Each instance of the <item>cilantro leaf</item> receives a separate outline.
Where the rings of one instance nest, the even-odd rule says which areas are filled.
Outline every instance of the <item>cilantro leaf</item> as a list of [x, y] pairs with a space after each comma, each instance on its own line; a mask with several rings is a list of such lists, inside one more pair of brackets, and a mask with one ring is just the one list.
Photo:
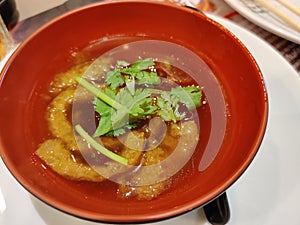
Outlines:
[[105, 134], [108, 136], [119, 136], [126, 133], [127, 130], [129, 130], [133, 129], [137, 127], [139, 123], [133, 123], [126, 125], [120, 128], [118, 128], [114, 130], [112, 130]]
[[157, 103], [159, 109], [157, 113], [163, 120], [167, 121], [171, 121], [175, 122], [179, 121], [185, 117], [185, 113], [183, 112], [184, 113], [179, 112], [179, 103], [182, 103], [186, 105], [187, 109], [191, 110], [201, 105], [201, 98], [202, 92], [200, 87], [192, 86], [187, 86], [185, 87], [178, 87], [172, 88], [170, 92], [163, 91], [161, 94], [161, 98], [158, 98]]
[[126, 86], [129, 91], [131, 95], [134, 95], [135, 91], [135, 79], [133, 77], [129, 76], [125, 76], [125, 82]]
[[136, 90], [134, 95], [131, 95], [128, 89], [126, 88], [122, 88], [119, 92], [116, 97], [116, 101], [117, 101], [123, 105], [127, 110], [128, 111], [122, 110], [117, 110], [112, 116], [112, 125], [114, 129], [117, 128], [130, 124], [139, 120], [143, 120], [147, 119], [149, 115], [151, 115], [156, 111], [157, 107], [153, 105], [152, 104], [152, 98], [150, 93], [146, 89], [142, 89], [140, 88]]
[[137, 70], [141, 70], [140, 71], [149, 69], [149, 67], [151, 67], [155, 65], [153, 60], [149, 58], [145, 59], [142, 59], [138, 60], [134, 63], [133, 63], [131, 67]]
[[122, 60], [118, 60], [117, 63], [117, 65], [122, 67], [126, 67], [130, 65], [128, 62]]
[[201, 105], [201, 103], [202, 91], [200, 87], [196, 86], [187, 86], [185, 87], [180, 87], [172, 88], [171, 93], [173, 95], [177, 97], [181, 103], [184, 103], [189, 110], [193, 109]]
[[109, 114], [105, 114], [101, 116], [99, 123], [96, 129], [96, 130], [93, 135], [94, 137], [98, 137], [106, 134], [112, 130], [111, 121], [111, 114], [107, 113]]
[[160, 98], [157, 99], [157, 104], [159, 108], [157, 114], [159, 116], [165, 121], [170, 122], [175, 122], [179, 121], [184, 118], [185, 114], [186, 113], [180, 113], [179, 110], [179, 99], [176, 95], [172, 95], [171, 92], [163, 91]]
[[116, 100], [124, 105], [128, 109], [129, 109], [131, 116], [138, 117], [142, 116], [146, 116], [149, 114], [153, 113], [153, 110], [157, 108], [156, 107], [151, 105], [152, 100], [151, 95], [151, 93], [145, 89], [140, 88], [136, 90], [135, 94], [131, 95], [127, 88], [126, 90], [126, 88], [120, 90], [116, 97]]
[[100, 119], [98, 126], [93, 136], [99, 136], [107, 134], [117, 136], [125, 132], [125, 128], [132, 129], [137, 126], [138, 121], [144, 120], [148, 118], [148, 116], [152, 115], [156, 112], [157, 106], [152, 105], [152, 98], [150, 92], [145, 89], [140, 88], [135, 91], [133, 96], [127, 88], [123, 88], [116, 94], [111, 88], [107, 88], [103, 90], [103, 94], [105, 94], [123, 106], [117, 110], [112, 107], [105, 102], [98, 98], [94, 99], [94, 105], [95, 111], [99, 113]]
[[[94, 106], [95, 112], [99, 113], [100, 117], [100, 120], [96, 130], [93, 136], [95, 137], [104, 135], [112, 129], [111, 122], [111, 116], [114, 110], [112, 107], [100, 99], [96, 97], [95, 96], [94, 102]], [[114, 90], [110, 88], [107, 88], [103, 90], [103, 93], [110, 97], [111, 99], [115, 99], [115, 92]]]
[[[118, 60], [117, 65], [121, 67], [116, 69], [107, 73], [105, 83], [115, 89], [120, 87], [124, 85], [124, 82], [127, 86], [128, 81], [132, 81], [133, 82], [136, 78], [138, 84], [142, 85], [143, 84], [155, 85], [160, 83], [160, 78], [156, 72], [151, 70], [151, 69], [155, 64], [153, 60], [148, 58], [149, 59], [138, 60], [131, 65], [124, 61], [119, 61]], [[133, 95], [134, 91], [133, 87], [129, 88], [129, 89]]]
[[115, 89], [124, 84], [124, 77], [121, 75], [120, 70], [117, 69], [117, 70], [107, 72], [106, 76], [106, 80], [105, 83], [111, 87]]
[[152, 72], [142, 71], [142, 72], [137, 74], [136, 77], [138, 79], [137, 83], [141, 85], [144, 84], [156, 85], [161, 83], [161, 79], [160, 78], [157, 74], [156, 72]]

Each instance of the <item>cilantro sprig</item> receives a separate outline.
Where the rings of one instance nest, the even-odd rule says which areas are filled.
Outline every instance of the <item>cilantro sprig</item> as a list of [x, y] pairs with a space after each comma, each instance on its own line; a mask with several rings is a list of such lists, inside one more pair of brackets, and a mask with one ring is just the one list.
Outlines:
[[[96, 88], [95, 86], [83, 78], [77, 77], [75, 80], [89, 91], [95, 95], [94, 106], [95, 110], [100, 116], [100, 120], [96, 130], [93, 136], [100, 136], [104, 135], [117, 136], [125, 133], [127, 129], [133, 129], [141, 122], [155, 115], [159, 116], [164, 120], [168, 122], [177, 122], [185, 117], [185, 113], [179, 111], [180, 104], [184, 104], [188, 110], [200, 106], [201, 94], [201, 88], [197, 86], [177, 87], [173, 88], [169, 91], [152, 88], [161, 83], [161, 79], [156, 72], [154, 60], [150, 59], [139, 59], [131, 65], [124, 61], [118, 61], [116, 68], [106, 74], [105, 87], [101, 89]], [[157, 103], [153, 104], [154, 97]]]
[[[155, 62], [151, 59], [140, 59], [132, 64], [122, 61], [118, 61], [115, 69], [106, 73], [105, 84], [102, 88], [98, 88], [88, 81], [80, 77], [74, 78], [77, 82], [89, 91], [95, 96], [94, 102], [94, 109], [100, 116], [100, 121], [93, 136], [96, 137], [104, 135], [117, 136], [123, 134], [128, 130], [135, 128], [142, 122], [154, 116], [160, 116], [164, 121], [176, 123], [185, 117], [185, 112], [180, 112], [180, 106], [184, 105], [189, 111], [201, 105], [202, 91], [200, 87], [193, 85], [184, 87], [178, 86], [166, 91], [154, 87], [161, 83], [161, 79], [158, 75], [155, 68]], [[78, 133], [94, 143], [93, 137], [89, 137], [79, 125], [75, 126]], [[106, 155], [114, 160], [124, 164], [124, 161], [120, 162], [120, 160], [124, 160], [109, 154], [105, 151]], [[103, 148], [97, 146], [99, 150], [103, 152]]]

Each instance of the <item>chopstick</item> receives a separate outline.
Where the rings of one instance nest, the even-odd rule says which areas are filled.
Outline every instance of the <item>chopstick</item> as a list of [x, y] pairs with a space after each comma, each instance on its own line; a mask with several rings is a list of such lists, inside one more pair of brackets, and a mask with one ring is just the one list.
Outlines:
[[[271, 4], [268, 1], [264, 0], [254, 0], [258, 3], [278, 17], [291, 27], [300, 32], [300, 24], [287, 15]], [[277, 0], [277, 1], [290, 10], [295, 13], [295, 14], [300, 16], [300, 9], [292, 5], [286, 1], [284, 0]]]
[[300, 16], [300, 9], [296, 7], [290, 3], [285, 0], [277, 0], [277, 1], [293, 12], [299, 16]]

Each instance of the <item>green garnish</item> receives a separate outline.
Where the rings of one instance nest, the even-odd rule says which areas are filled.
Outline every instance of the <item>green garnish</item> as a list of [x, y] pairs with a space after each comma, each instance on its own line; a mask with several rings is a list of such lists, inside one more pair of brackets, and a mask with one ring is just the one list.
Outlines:
[[157, 98], [157, 103], [158, 107], [157, 115], [161, 117], [164, 121], [171, 122], [171, 121], [175, 123], [179, 121], [185, 117], [185, 113], [179, 111], [179, 104], [185, 104], [185, 105], [189, 111], [201, 105], [201, 99], [202, 93], [200, 88], [195, 86], [188, 86], [186, 87], [177, 87], [173, 88], [169, 91], [165, 91], [154, 89], [149, 89], [151, 93], [156, 94], [160, 94], [160, 98]]
[[124, 165], [128, 165], [128, 159], [125, 158], [107, 149], [99, 143], [84, 130], [80, 125], [76, 125], [75, 128], [75, 129], [81, 137], [85, 139], [92, 147], [104, 155], [111, 159], [120, 163]]
[[[85, 79], [77, 77], [75, 80], [89, 91], [95, 95], [94, 106], [95, 110], [100, 116], [100, 120], [94, 136], [100, 136], [104, 135], [117, 136], [125, 133], [127, 129], [132, 129], [138, 126], [139, 123], [155, 115], [160, 116], [164, 121], [176, 123], [185, 117], [185, 113], [180, 111], [180, 105], [184, 105], [190, 110], [201, 105], [201, 88], [196, 86], [178, 87], [173, 88], [169, 91], [155, 89], [155, 85], [160, 84], [161, 80], [156, 71], [154, 61], [150, 59], [145, 59], [137, 61], [131, 65], [124, 61], [118, 61], [116, 69], [107, 73], [104, 87], [99, 89]], [[153, 103], [155, 98], [157, 103]]]
[[[153, 60], [149, 59], [145, 59], [143, 60], [138, 60], [129, 67], [130, 64], [123, 61], [118, 61], [116, 65], [121, 66], [121, 67], [107, 73], [106, 78], [106, 84], [115, 89], [123, 85], [126, 83], [126, 80], [130, 79], [133, 80], [131, 81], [136, 80], [137, 84], [142, 84], [155, 85], [160, 83], [160, 77], [157, 75], [158, 74], [150, 69], [155, 65]], [[130, 87], [129, 90], [131, 90]]]
[[171, 92], [162, 91], [161, 98], [158, 98], [157, 100], [157, 104], [159, 108], [157, 115], [159, 116], [165, 121], [170, 122], [168, 121], [176, 122], [184, 118], [185, 114], [186, 113], [180, 113], [179, 110], [179, 99], [175, 96], [171, 94]]
[[201, 88], [196, 86], [191, 85], [193, 86], [180, 87], [172, 88], [171, 93], [171, 95], [176, 96], [178, 99], [178, 101], [184, 103], [189, 110], [193, 109], [200, 106], [201, 104], [201, 100], [200, 102], [202, 95]]

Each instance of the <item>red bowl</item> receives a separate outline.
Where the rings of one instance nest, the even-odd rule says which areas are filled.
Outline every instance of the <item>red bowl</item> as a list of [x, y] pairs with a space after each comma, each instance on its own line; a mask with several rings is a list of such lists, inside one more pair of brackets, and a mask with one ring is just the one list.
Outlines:
[[[70, 12], [52, 21], [33, 34], [17, 48], [8, 61], [1, 73], [0, 104], [0, 147], [2, 159], [15, 178], [32, 194], [49, 205], [72, 215], [91, 220], [111, 222], [142, 222], [167, 218], [184, 213], [207, 203], [222, 193], [239, 178], [249, 165], [259, 149], [266, 127], [268, 106], [267, 97], [262, 75], [254, 59], [242, 43], [229, 31], [213, 20], [193, 10], [175, 5], [144, 1], [121, 1], [95, 4]], [[117, 200], [113, 197], [104, 195], [79, 183], [69, 181], [49, 170], [44, 170], [39, 162], [34, 156], [34, 151], [47, 135], [47, 130], [43, 113], [47, 105], [41, 95], [47, 91], [48, 84], [56, 74], [69, 68], [73, 65], [71, 54], [104, 37], [119, 37], [125, 42], [127, 37], [135, 37], [165, 41], [177, 44], [190, 50], [205, 61], [213, 73], [208, 79], [200, 75], [194, 78], [203, 86], [210, 101], [211, 113], [210, 118], [200, 118], [200, 139], [196, 149], [193, 164], [195, 171], [157, 198], [149, 201], [131, 201]], [[116, 46], [109, 46], [102, 50], [101, 46], [96, 51], [105, 51]]]

